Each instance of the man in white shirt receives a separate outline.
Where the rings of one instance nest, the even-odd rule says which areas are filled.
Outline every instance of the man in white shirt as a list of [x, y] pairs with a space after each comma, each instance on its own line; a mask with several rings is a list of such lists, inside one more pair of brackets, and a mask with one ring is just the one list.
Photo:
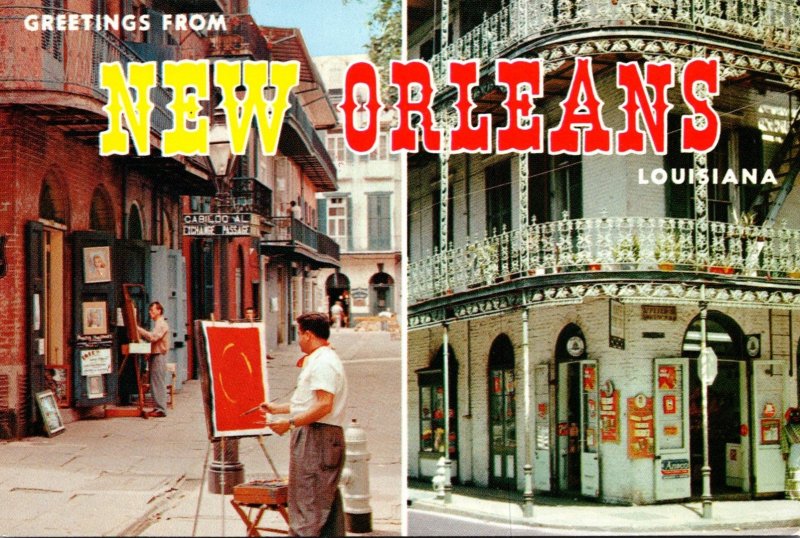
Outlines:
[[297, 362], [302, 369], [290, 402], [285, 404], [261, 403], [262, 411], [273, 414], [291, 414], [289, 420], [274, 420], [266, 424], [279, 436], [291, 430], [288, 496], [290, 536], [345, 536], [345, 525], [342, 499], [337, 487], [344, 462], [345, 446], [343, 430], [347, 400], [347, 383], [341, 361], [328, 342], [330, 334], [330, 320], [326, 314], [308, 313], [297, 317], [300, 348], [306, 355]]

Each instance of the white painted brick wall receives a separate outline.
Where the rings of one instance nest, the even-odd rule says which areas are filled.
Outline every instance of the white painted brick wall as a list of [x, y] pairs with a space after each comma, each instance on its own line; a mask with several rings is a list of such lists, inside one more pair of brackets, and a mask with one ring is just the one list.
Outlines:
[[[529, 325], [531, 372], [532, 383], [534, 367], [539, 364], [553, 365], [554, 352], [559, 335], [567, 324], [575, 322], [582, 330], [587, 340], [587, 358], [598, 360], [598, 382], [611, 379], [620, 393], [620, 443], [601, 442], [600, 449], [602, 499], [608, 502], [654, 502], [654, 459], [629, 460], [627, 452], [627, 399], [642, 393], [649, 397], [653, 395], [653, 358], [681, 357], [683, 338], [689, 325], [699, 312], [697, 307], [678, 306], [677, 321], [641, 320], [641, 305], [625, 305], [625, 351], [608, 347], [608, 300], [592, 298], [581, 305], [549, 306], [531, 309]], [[503, 332], [509, 336], [514, 348], [517, 400], [517, 488], [524, 488], [524, 393], [521, 312], [516, 311], [477, 320], [453, 322], [449, 330], [450, 342], [459, 361], [458, 413], [459, 417], [459, 476], [462, 481], [472, 481], [479, 485], [489, 485], [488, 357], [492, 342]], [[418, 441], [418, 391], [414, 370], [428, 365], [441, 343], [441, 329], [428, 329], [409, 332], [409, 453], [409, 473], [416, 477]], [[760, 333], [762, 337], [762, 358], [769, 359], [769, 328], [766, 310], [734, 308], [719, 310], [739, 324], [744, 334]], [[786, 380], [786, 405], [796, 405], [796, 372]], [[800, 315], [792, 318], [793, 335], [800, 335]], [[662, 332], [665, 338], [642, 338], [642, 332]], [[553, 431], [551, 450], [558, 450], [557, 439]], [[531, 418], [535, 421], [535, 411], [531, 409]], [[531, 431], [535, 433], [535, 424], [531, 423]]]

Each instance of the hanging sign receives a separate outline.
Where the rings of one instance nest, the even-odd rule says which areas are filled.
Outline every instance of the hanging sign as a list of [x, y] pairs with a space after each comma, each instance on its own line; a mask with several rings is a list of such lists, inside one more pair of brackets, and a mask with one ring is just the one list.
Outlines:
[[654, 430], [653, 399], [640, 394], [635, 397], [627, 399], [628, 423], [628, 455], [630, 459], [654, 458]]

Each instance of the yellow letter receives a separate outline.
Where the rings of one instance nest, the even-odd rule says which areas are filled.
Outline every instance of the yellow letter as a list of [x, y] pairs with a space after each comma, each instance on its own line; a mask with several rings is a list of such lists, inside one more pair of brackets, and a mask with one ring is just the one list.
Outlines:
[[[244, 61], [244, 85], [246, 89], [243, 102], [236, 95], [235, 88], [241, 84], [241, 64], [223, 61], [215, 62], [214, 82], [220, 89], [223, 97], [221, 105], [225, 111], [230, 132], [232, 152], [237, 155], [244, 155], [254, 114], [260, 135], [261, 152], [265, 155], [275, 155], [285, 112], [289, 107], [289, 94], [291, 89], [299, 83], [299, 65], [298, 61], [282, 62]], [[270, 102], [265, 99], [265, 89], [269, 80], [275, 89], [275, 96]]]
[[[109, 91], [108, 104], [103, 107], [109, 119], [109, 128], [100, 134], [100, 156], [129, 154], [129, 134], [122, 129], [122, 116], [125, 116], [127, 127], [132, 135], [138, 155], [150, 155], [150, 115], [154, 107], [150, 97], [150, 91], [156, 84], [156, 62], [128, 63], [128, 76], [131, 86], [128, 85], [120, 63], [101, 63], [99, 86]], [[137, 99], [134, 105], [130, 91], [131, 87], [136, 90]]]
[[[162, 154], [166, 157], [176, 155], [207, 155], [209, 151], [209, 142], [208, 138], [209, 118], [198, 116], [202, 108], [198, 100], [209, 100], [208, 60], [185, 60], [179, 62], [167, 61], [163, 62], [163, 85], [173, 89], [173, 99], [167, 106], [173, 113], [174, 127], [163, 131]], [[188, 88], [195, 88], [195, 93], [187, 93]]]

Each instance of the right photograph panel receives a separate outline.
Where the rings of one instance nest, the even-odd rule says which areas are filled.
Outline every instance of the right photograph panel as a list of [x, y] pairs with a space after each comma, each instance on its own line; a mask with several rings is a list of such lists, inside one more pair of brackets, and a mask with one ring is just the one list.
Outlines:
[[[759, 528], [770, 524], [749, 512], [755, 500], [784, 500], [800, 494], [800, 442], [792, 449], [792, 410], [798, 401], [798, 336], [800, 332], [800, 189], [793, 189], [800, 171], [800, 58], [795, 27], [800, 20], [798, 7], [776, 0], [731, 3], [647, 0], [492, 0], [488, 1], [406, 0], [407, 61], [392, 70], [398, 117], [416, 126], [416, 147], [407, 158], [407, 449], [409, 534], [494, 532], [484, 525], [661, 531], [701, 526], [710, 520]], [[456, 514], [470, 518], [456, 524], [446, 519]], [[640, 506], [639, 517], [619, 510]]]

